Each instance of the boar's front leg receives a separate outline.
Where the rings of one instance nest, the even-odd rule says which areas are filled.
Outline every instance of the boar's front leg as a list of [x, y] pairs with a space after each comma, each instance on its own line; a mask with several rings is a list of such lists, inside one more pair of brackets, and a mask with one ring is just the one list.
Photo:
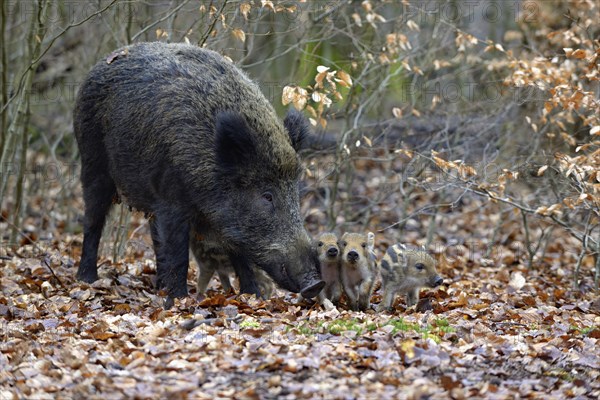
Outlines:
[[261, 293], [259, 289], [258, 285], [256, 281], [255, 275], [251, 266], [247, 259], [238, 253], [232, 252], [229, 256], [231, 263], [239, 279], [240, 285], [240, 293], [254, 294], [258, 297], [261, 297]]
[[271, 298], [274, 289], [274, 285], [272, 281], [265, 272], [257, 268], [253, 268], [258, 288], [262, 295], [265, 300], [267, 300]]
[[361, 283], [359, 290], [358, 306], [361, 311], [366, 311], [370, 306], [370, 301], [372, 286], [371, 280], [366, 280]]
[[414, 305], [418, 302], [420, 288], [416, 288], [408, 291], [406, 298], [407, 308], [408, 308]]
[[340, 300], [342, 294], [342, 290], [341, 285], [339, 281], [335, 281], [331, 286], [330, 293], [330, 299], [334, 304], [338, 304]]
[[395, 288], [391, 287], [391, 285], [387, 287], [384, 283], [383, 288], [383, 295], [382, 299], [377, 308], [377, 311], [382, 312], [387, 311], [391, 311], [395, 295]]
[[166, 307], [172, 304], [174, 298], [187, 296], [187, 275], [189, 264], [189, 223], [186, 219], [185, 214], [165, 208], [155, 212], [154, 231], [153, 240], [155, 245], [155, 249], [157, 261], [157, 285], [158, 289], [166, 289], [168, 296]]
[[356, 311], [358, 311], [359, 301], [359, 287], [356, 285], [354, 285], [349, 287], [345, 290], [348, 300], [348, 304], [351, 310]]

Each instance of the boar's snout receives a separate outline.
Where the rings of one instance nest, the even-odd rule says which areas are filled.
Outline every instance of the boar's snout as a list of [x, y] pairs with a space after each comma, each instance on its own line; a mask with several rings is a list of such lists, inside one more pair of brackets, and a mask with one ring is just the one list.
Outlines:
[[302, 297], [307, 298], [312, 298], [317, 296], [326, 284], [324, 281], [320, 280], [317, 281], [312, 283], [308, 286], [301, 290], [301, 293]]
[[359, 253], [353, 250], [347, 254], [347, 258], [349, 262], [354, 262], [358, 260], [359, 258]]
[[337, 248], [333, 247], [330, 247], [327, 251], [327, 255], [330, 257], [336, 257], [338, 255], [338, 251]]
[[302, 288], [300, 292], [303, 298], [312, 298], [317, 296], [323, 288], [325, 286], [325, 282], [321, 279], [320, 268], [319, 269], [320, 264], [316, 250], [312, 249], [309, 251], [310, 255], [308, 258], [309, 264], [309, 268], [305, 271], [301, 286]]
[[295, 293], [301, 293], [303, 297], [308, 298], [315, 297], [325, 285], [321, 278], [320, 271], [320, 263], [316, 249], [313, 249], [308, 240], [302, 240], [295, 246], [291, 246], [287, 253], [276, 251], [272, 253], [271, 258], [257, 264], [270, 275], [273, 280], [282, 288]]
[[434, 278], [432, 287], [436, 287], [442, 285], [443, 281], [444, 280], [440, 277], [438, 276]]

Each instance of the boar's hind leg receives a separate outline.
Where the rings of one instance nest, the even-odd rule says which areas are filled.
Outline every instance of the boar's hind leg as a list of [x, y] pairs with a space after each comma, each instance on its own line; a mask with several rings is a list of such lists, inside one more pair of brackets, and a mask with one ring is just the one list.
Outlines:
[[250, 264], [246, 258], [240, 255], [232, 252], [229, 256], [232, 265], [239, 279], [240, 285], [240, 293], [254, 294], [258, 297], [261, 297], [261, 293], [258, 286], [253, 270], [250, 265]]
[[159, 259], [162, 255], [160, 249], [160, 242], [158, 234], [157, 221], [156, 217], [152, 216], [149, 220], [150, 229], [153, 246], [155, 252], [156, 266], [157, 275], [156, 286], [159, 289], [164, 287], [159, 277], [163, 275], [162, 272], [165, 267], [164, 264], [165, 260]]
[[157, 285], [158, 289], [166, 289], [170, 299], [187, 296], [187, 275], [189, 264], [189, 223], [184, 215], [165, 208], [155, 212], [153, 242], [154, 242], [157, 261]]
[[98, 279], [97, 266], [97, 259], [99, 243], [106, 217], [111, 207], [113, 198], [116, 194], [116, 188], [114, 183], [110, 176], [102, 173], [102, 166], [91, 165], [90, 163], [83, 163], [82, 173], [81, 177], [85, 206], [84, 227], [84, 236], [81, 261], [77, 274], [77, 278], [85, 282], [90, 283]]

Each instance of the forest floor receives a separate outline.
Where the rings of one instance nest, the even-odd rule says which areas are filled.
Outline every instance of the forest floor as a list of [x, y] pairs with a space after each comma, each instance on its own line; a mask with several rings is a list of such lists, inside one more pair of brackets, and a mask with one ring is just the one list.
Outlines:
[[[223, 294], [215, 277], [206, 298], [198, 299], [194, 292], [195, 265], [188, 274], [191, 296], [177, 301], [173, 309], [163, 310], [164, 299], [153, 288], [155, 269], [149, 237], [134, 222], [135, 232], [147, 246], [128, 253], [122, 261], [114, 264], [104, 258], [99, 270], [101, 279], [89, 286], [74, 279], [82, 237], [58, 232], [47, 244], [23, 242], [19, 250], [0, 249], [0, 399], [42, 398], [186, 398], [195, 399], [236, 398], [372, 398], [376, 399], [399, 398], [537, 398], [550, 399], [600, 398], [600, 298], [591, 288], [593, 277], [592, 259], [583, 260], [580, 287], [572, 289], [576, 245], [567, 236], [556, 235], [531, 268], [527, 268], [527, 254], [519, 251], [522, 234], [509, 224], [498, 231], [503, 214], [482, 213], [482, 200], [470, 199], [457, 210], [444, 214], [436, 238], [446, 246], [432, 249], [439, 261], [438, 271], [445, 281], [441, 288], [422, 291], [418, 306], [406, 310], [404, 300], [397, 297], [393, 313], [350, 312], [343, 304], [331, 312], [280, 289], [266, 302], [247, 295]], [[495, 230], [496, 246], [491, 254], [485, 245], [453, 244], [452, 238], [490, 238]], [[426, 229], [416, 220], [412, 230], [403, 234], [404, 241], [417, 243]], [[377, 239], [379, 255], [397, 239], [385, 231]], [[378, 288], [371, 299], [373, 304], [380, 302], [381, 292]], [[372, 230], [395, 221], [382, 218]], [[318, 231], [315, 221], [307, 219], [312, 234]], [[305, 215], [315, 205], [303, 202]]]

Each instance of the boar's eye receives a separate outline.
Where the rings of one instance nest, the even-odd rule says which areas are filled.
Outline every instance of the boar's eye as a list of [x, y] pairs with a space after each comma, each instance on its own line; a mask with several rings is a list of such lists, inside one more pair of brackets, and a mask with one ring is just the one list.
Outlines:
[[362, 248], [366, 248], [366, 243], [364, 242], [362, 243], [361, 244]]
[[264, 192], [262, 195], [263, 199], [270, 203], [274, 202], [273, 201], [273, 195], [269, 192]]
[[416, 269], [420, 271], [424, 270], [425, 269], [425, 265], [421, 263], [417, 263], [415, 266]]
[[346, 241], [342, 241], [341, 244], [342, 247], [346, 247], [347, 246], [347, 242]]
[[319, 241], [321, 242], [318, 242], [318, 247], [322, 247], [323, 246], [323, 242]]

